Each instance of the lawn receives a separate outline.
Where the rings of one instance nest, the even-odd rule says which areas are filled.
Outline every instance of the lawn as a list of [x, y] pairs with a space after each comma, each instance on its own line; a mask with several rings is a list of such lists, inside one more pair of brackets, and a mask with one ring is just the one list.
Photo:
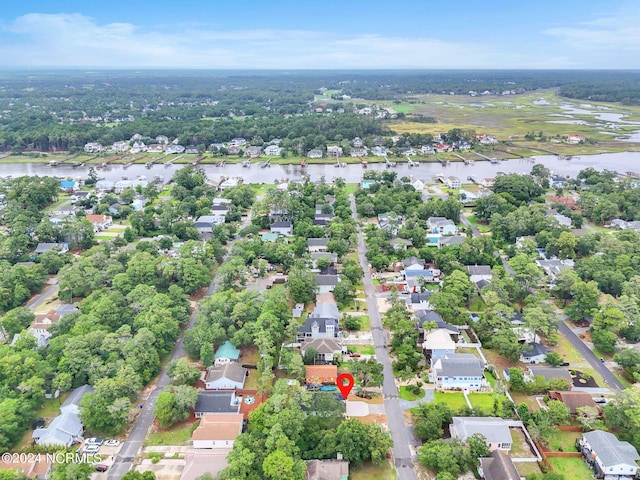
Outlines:
[[399, 396], [400, 398], [405, 400], [412, 401], [418, 400], [424, 397], [424, 390], [421, 389], [420, 394], [421, 395], [415, 395], [413, 392], [409, 391], [407, 386], [401, 386], [399, 390]]
[[492, 373], [488, 371], [485, 371], [485, 377], [490, 384], [492, 388], [495, 388], [496, 379]]
[[552, 434], [547, 438], [545, 439], [551, 451], [562, 452], [576, 452], [575, 440], [583, 435], [581, 432], [576, 432], [562, 431], [558, 429], [554, 429]]
[[[353, 315], [350, 317], [357, 319], [359, 322], [359, 326], [357, 330], [364, 331], [369, 331], [371, 327], [370, 326], [370, 320], [368, 315]], [[361, 307], [360, 310], [364, 310]]]
[[349, 351], [359, 353], [365, 355], [374, 355], [375, 353], [375, 347], [372, 345], [349, 345], [348, 348]]
[[514, 464], [517, 470], [521, 477], [526, 477], [529, 475], [538, 474], [539, 476], [542, 472], [537, 462], [515, 462]]
[[434, 400], [442, 402], [447, 404], [453, 411], [457, 411], [468, 406], [466, 402], [462, 393], [445, 393], [436, 391], [434, 395]]
[[175, 428], [165, 431], [149, 433], [144, 442], [144, 446], [182, 446], [187, 445], [191, 438], [192, 433], [198, 425], [199, 421], [194, 423], [180, 424]]
[[581, 458], [576, 457], [562, 458], [556, 457], [548, 459], [555, 472], [565, 475], [565, 478], [575, 480], [585, 480], [593, 478], [593, 472]]
[[359, 184], [355, 183], [347, 183], [345, 186], [344, 190], [347, 195], [350, 195], [355, 193], [359, 188]]
[[470, 302], [468, 310], [471, 312], [481, 312], [485, 310], [486, 306], [485, 302], [483, 300], [480, 296], [476, 296]]
[[44, 399], [42, 407], [36, 414], [38, 417], [49, 418], [54, 417], [60, 414], [60, 407], [65, 400], [68, 396], [70, 392], [65, 392], [56, 399]]
[[[488, 414], [492, 414], [494, 407], [494, 400], [496, 396], [486, 393], [469, 393], [468, 396], [471, 403], [474, 409], [478, 409], [483, 411]], [[497, 395], [499, 406], [507, 398], [503, 395]]]
[[364, 464], [356, 468], [351, 468], [349, 478], [352, 480], [395, 480], [397, 476], [395, 471], [387, 461], [382, 465], [375, 465], [370, 462], [365, 462]]
[[246, 380], [243, 388], [244, 388], [248, 390], [256, 390], [258, 387], [258, 377], [259, 375], [256, 369], [248, 369], [249, 374]]
[[468, 221], [482, 233], [490, 232], [491, 230], [489, 226], [480, 222], [478, 218], [472, 215], [466, 217]]

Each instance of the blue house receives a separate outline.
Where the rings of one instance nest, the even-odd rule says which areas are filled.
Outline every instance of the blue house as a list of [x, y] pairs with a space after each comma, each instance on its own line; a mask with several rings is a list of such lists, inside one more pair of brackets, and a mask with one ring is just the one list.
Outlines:
[[77, 182], [72, 180], [64, 180], [60, 181], [60, 188], [65, 191], [70, 190], [75, 190], [79, 187], [78, 186]]

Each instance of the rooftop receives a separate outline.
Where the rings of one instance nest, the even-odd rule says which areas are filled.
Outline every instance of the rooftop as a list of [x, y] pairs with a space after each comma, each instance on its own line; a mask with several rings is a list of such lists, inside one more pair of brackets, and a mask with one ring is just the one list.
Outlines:
[[483, 434], [488, 443], [511, 444], [512, 439], [507, 422], [503, 418], [489, 417], [453, 417], [451, 434], [462, 441], [464, 441], [469, 437], [476, 433]]
[[207, 383], [224, 378], [237, 382], [243, 382], [247, 374], [247, 370], [235, 362], [231, 362], [220, 366], [216, 366], [209, 368], [205, 380]]
[[199, 426], [194, 431], [192, 435], [192, 440], [234, 440], [242, 432], [243, 422], [243, 415], [239, 413], [225, 413], [221, 414], [206, 414], [202, 416]]
[[620, 441], [613, 434], [599, 430], [595, 430], [583, 434], [583, 438], [588, 442], [592, 450], [599, 458], [605, 468], [617, 465], [625, 464], [630, 465], [635, 465], [640, 458], [637, 451], [632, 445], [625, 441]]

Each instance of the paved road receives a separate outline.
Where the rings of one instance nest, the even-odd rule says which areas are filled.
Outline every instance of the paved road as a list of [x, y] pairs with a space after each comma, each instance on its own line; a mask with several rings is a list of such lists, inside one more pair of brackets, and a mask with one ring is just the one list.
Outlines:
[[589, 348], [570, 328], [565, 321], [561, 321], [559, 325], [559, 330], [561, 334], [565, 336], [589, 363], [603, 378], [609, 387], [615, 388], [617, 390], [623, 390], [625, 387], [611, 372]]
[[[118, 480], [124, 476], [131, 468], [134, 460], [152, 424], [155, 417], [154, 413], [156, 405], [157, 398], [164, 388], [170, 383], [170, 378], [166, 375], [166, 365], [160, 373], [156, 387], [143, 404], [141, 411], [133, 427], [109, 471], [108, 480]], [[169, 360], [176, 360], [187, 356], [183, 343], [183, 334], [177, 341], [172, 354]], [[206, 296], [212, 295], [217, 289], [217, 277], [214, 277], [206, 292]], [[193, 328], [196, 318], [197, 310], [196, 308], [192, 314], [185, 330]], [[243, 221], [241, 228], [247, 227], [252, 215], [248, 215]], [[223, 259], [222, 264], [226, 261], [228, 254]], [[230, 252], [232, 243], [227, 250]]]
[[[372, 335], [377, 359], [383, 366], [384, 379], [382, 388], [385, 408], [393, 441], [393, 455], [398, 476], [398, 480], [415, 480], [416, 476], [414, 471], [411, 450], [409, 446], [411, 439], [408, 433], [408, 428], [405, 426], [399, 401], [398, 390], [396, 386], [389, 356], [386, 346], [387, 342], [379, 312], [372, 280], [365, 255], [366, 249], [362, 233], [358, 227], [358, 242], [357, 249], [360, 262], [365, 272], [363, 281], [371, 327]], [[354, 219], [358, 220], [355, 204], [355, 198], [351, 194], [350, 199]]]
[[[565, 336], [598, 373], [600, 374], [610, 387], [620, 390], [625, 389], [624, 385], [620, 382], [581, 339], [577, 336], [565, 322], [568, 317], [565, 315], [559, 325], [559, 330], [561, 334]], [[474, 237], [480, 236], [480, 232], [472, 225], [464, 215], [461, 215], [461, 222], [471, 228]], [[499, 256], [507, 273], [513, 275], [514, 272], [511, 270], [506, 259], [504, 258], [496, 251], [494, 255]], [[536, 294], [535, 290], [531, 289], [529, 293]]]
[[43, 302], [52, 295], [58, 292], [59, 287], [57, 283], [52, 285], [47, 286], [39, 295], [29, 301], [25, 306], [34, 312], [39, 306], [40, 307]]

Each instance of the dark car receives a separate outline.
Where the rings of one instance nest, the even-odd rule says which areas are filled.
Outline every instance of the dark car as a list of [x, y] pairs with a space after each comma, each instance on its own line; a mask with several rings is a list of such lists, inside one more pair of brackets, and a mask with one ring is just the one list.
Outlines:
[[103, 464], [99, 464], [94, 468], [99, 472], [106, 472], [108, 469], [108, 465]]
[[564, 362], [559, 365], [565, 367], [566, 367], [570, 365], [570, 363], [568, 362]]
[[603, 398], [598, 398], [594, 399], [594, 402], [598, 404], [605, 404], [607, 403], [607, 399]]

